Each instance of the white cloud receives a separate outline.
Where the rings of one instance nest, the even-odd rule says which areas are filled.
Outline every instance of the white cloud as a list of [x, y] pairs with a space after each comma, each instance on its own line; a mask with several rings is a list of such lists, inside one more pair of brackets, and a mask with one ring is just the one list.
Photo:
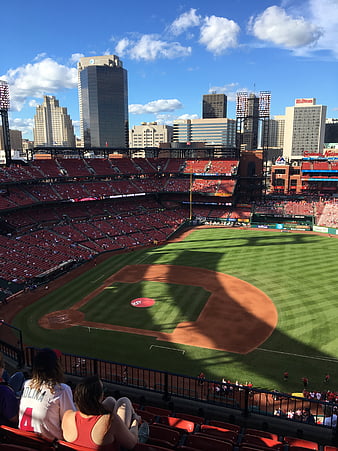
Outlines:
[[33, 97], [41, 98], [47, 94], [53, 94], [57, 91], [65, 89], [74, 89], [77, 85], [77, 69], [68, 67], [60, 64], [50, 58], [46, 58], [38, 62], [19, 67], [15, 69], [11, 69], [4, 75], [0, 78], [8, 82], [10, 91], [11, 105], [11, 110], [20, 111], [28, 98]]
[[232, 83], [222, 86], [214, 86], [210, 88], [208, 92], [211, 93], [227, 94], [227, 100], [230, 101], [236, 101], [236, 94], [238, 90], [238, 83]]
[[261, 15], [251, 19], [249, 26], [250, 31], [259, 39], [265, 41], [288, 48], [297, 48], [312, 45], [316, 43], [322, 34], [321, 28], [302, 17], [295, 18], [287, 14], [283, 8], [276, 6], [271, 6], [264, 11]]
[[124, 56], [125, 53], [128, 48], [131, 44], [131, 43], [128, 38], [122, 38], [118, 43], [115, 48], [115, 53], [120, 56]]
[[309, 0], [309, 13], [312, 20], [314, 22], [322, 29], [322, 33], [317, 43], [316, 48], [318, 50], [328, 50], [333, 52], [338, 58], [338, 4], [337, 0]]
[[35, 108], [39, 105], [39, 101], [38, 103], [35, 99], [31, 99], [28, 103], [29, 107]]
[[170, 42], [161, 40], [157, 35], [152, 35], [148, 34], [142, 36], [136, 41], [132, 41], [125, 38], [118, 42], [115, 49], [116, 53], [120, 54], [128, 55], [131, 59], [140, 60], [153, 61], [159, 58], [172, 59], [187, 56], [191, 54], [191, 47], [185, 47], [177, 42]]
[[196, 114], [184, 114], [179, 116], [175, 119], [181, 119], [185, 120], [190, 119], [197, 119], [200, 117]]
[[80, 58], [84, 57], [84, 54], [80, 53], [75, 53], [71, 55], [70, 62], [71, 64], [75, 64], [78, 63]]
[[182, 104], [179, 100], [175, 99], [160, 99], [158, 100], [152, 101], [144, 105], [140, 104], [133, 104], [129, 105], [129, 112], [132, 114], [145, 114], [149, 113], [156, 114], [164, 112], [168, 112], [183, 108]]
[[197, 15], [196, 13], [196, 9], [191, 8], [189, 11], [182, 14], [176, 19], [174, 21], [169, 27], [169, 31], [176, 36], [186, 31], [188, 28], [193, 27], [199, 26], [201, 21], [201, 16]]
[[26, 135], [31, 135], [33, 129], [34, 123], [34, 122], [33, 118], [24, 118], [26, 119], [21, 118], [17, 118], [11, 119], [10, 117], [9, 121], [10, 129], [17, 130], [21, 131], [24, 137]]
[[37, 54], [35, 58], [34, 57], [33, 61], [37, 61], [41, 60], [46, 57], [47, 57], [47, 54], [44, 52], [40, 52], [42, 53]]
[[206, 46], [207, 50], [217, 55], [224, 53], [227, 49], [237, 47], [238, 45], [237, 38], [240, 31], [240, 28], [237, 23], [232, 20], [222, 17], [211, 16], [205, 18], [201, 30], [199, 42]]

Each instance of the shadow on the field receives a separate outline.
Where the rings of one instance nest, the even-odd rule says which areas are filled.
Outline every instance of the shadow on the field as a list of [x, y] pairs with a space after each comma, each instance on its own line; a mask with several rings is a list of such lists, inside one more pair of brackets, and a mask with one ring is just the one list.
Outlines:
[[[298, 233], [291, 233], [271, 231], [270, 234], [265, 234], [259, 237], [257, 234], [250, 236], [250, 233], [255, 233], [244, 230], [236, 238], [236, 244], [228, 246], [228, 242], [233, 242], [235, 239], [230, 237], [226, 238], [207, 238], [207, 242], [214, 242], [225, 243], [224, 245], [228, 248], [246, 246], [262, 246], [294, 244], [308, 244], [310, 239], [312, 242], [317, 241], [321, 241], [323, 237], [314, 235], [310, 235]], [[204, 239], [193, 239], [193, 235], [189, 235], [182, 243], [182, 250], [186, 248], [186, 243], [202, 243]], [[209, 249], [212, 246], [208, 246]]]
[[[307, 327], [309, 331], [304, 335], [305, 339], [310, 340], [310, 334], [315, 344], [316, 324], [315, 310], [307, 309], [298, 319], [295, 314], [295, 330], [290, 330], [290, 336], [277, 328], [272, 330], [269, 324], [263, 319], [257, 319], [254, 310], [237, 305], [233, 311], [236, 301], [230, 297], [226, 287], [222, 287], [218, 294], [226, 298], [229, 305], [229, 316], [224, 318], [215, 317], [213, 322], [208, 329], [203, 327], [199, 332], [205, 336], [206, 348], [212, 343], [217, 349], [213, 350], [200, 348], [199, 357], [193, 348], [185, 354], [185, 362], [180, 362], [180, 369], [175, 368], [175, 362], [168, 360], [166, 366], [167, 371], [190, 373], [194, 367], [193, 373], [198, 374], [201, 370], [211, 379], [220, 380], [220, 367], [224, 372], [221, 377], [242, 383], [249, 381], [263, 388], [270, 389], [278, 388], [287, 391], [302, 391], [303, 387], [302, 377], [306, 376], [309, 380], [309, 387], [315, 389], [324, 389], [323, 381], [326, 373], [336, 373], [338, 368], [338, 361], [328, 354], [320, 351], [313, 345], [304, 343], [297, 338], [297, 328]], [[218, 263], [221, 257], [230, 248], [239, 246], [225, 244], [223, 253], [218, 245], [218, 252], [209, 252], [201, 251], [195, 247], [200, 240], [191, 240], [187, 238], [181, 248], [175, 247], [175, 252], [179, 251], [170, 264], [195, 267], [202, 267], [212, 270], [218, 267]], [[303, 234], [290, 234], [286, 237], [280, 238], [279, 234], [248, 236], [238, 238], [242, 241], [241, 246], [258, 246], [308, 244], [310, 238]], [[243, 346], [243, 341], [253, 345], [257, 342], [257, 335], [263, 331], [267, 333], [258, 344], [256, 349], [248, 353], [236, 353], [234, 349], [236, 345]], [[227, 336], [223, 334], [222, 339], [228, 339], [226, 346], [229, 352], [220, 351], [216, 330], [222, 328], [227, 332], [230, 322], [233, 336]], [[289, 374], [289, 381], [285, 382], [282, 375], [287, 370]], [[164, 253], [160, 248], [155, 252], [159, 260]], [[222, 243], [227, 243], [228, 239], [207, 240]], [[322, 237], [311, 236], [312, 243]], [[217, 279], [217, 271], [208, 276]], [[233, 323], [239, 323], [236, 331], [233, 327]], [[170, 342], [170, 347], [182, 347]], [[189, 362], [189, 354], [195, 355]], [[320, 333], [330, 337], [321, 330]], [[319, 343], [323, 343], [322, 335]]]

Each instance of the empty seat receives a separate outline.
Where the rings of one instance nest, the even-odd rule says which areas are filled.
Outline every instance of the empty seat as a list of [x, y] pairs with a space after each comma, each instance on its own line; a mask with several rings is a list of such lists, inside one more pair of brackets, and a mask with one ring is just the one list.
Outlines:
[[202, 418], [202, 417], [179, 412], [174, 415], [179, 418], [194, 422], [195, 424], [199, 424], [200, 425], [204, 423], [204, 418]]
[[0, 443], [0, 450], [5, 451], [36, 451], [36, 448], [33, 448], [25, 446], [12, 444], [8, 444]]
[[173, 427], [179, 429], [180, 429], [189, 433], [193, 432], [195, 428], [195, 423], [194, 423], [190, 421], [179, 418], [167, 416], [162, 416], [159, 418], [160, 424], [161, 424]]
[[237, 432], [238, 434], [240, 431], [241, 427], [238, 425], [226, 422], [219, 421], [215, 420], [211, 420], [207, 423], [210, 425], [226, 429], [229, 429]]
[[284, 442], [289, 445], [289, 447], [307, 448], [310, 449], [318, 451], [319, 447], [319, 446], [317, 442], [310, 441], [298, 438], [286, 436], [285, 438], [284, 436]]
[[133, 451], [166, 451], [170, 450], [170, 448], [154, 445], [146, 443], [147, 444], [138, 443], [133, 449]]
[[236, 442], [238, 437], [238, 433], [235, 431], [214, 426], [208, 425], [201, 425], [200, 429], [201, 433], [209, 435], [215, 438], [234, 443]]
[[0, 441], [4, 444], [12, 444], [30, 447], [36, 450], [43, 451], [49, 451], [54, 449], [52, 441], [45, 438], [40, 434], [38, 433], [20, 430], [18, 429], [3, 425], [0, 425]]
[[173, 448], [177, 446], [179, 442], [181, 435], [179, 431], [156, 424], [149, 424], [149, 434], [148, 443], [166, 447]]
[[146, 422], [150, 423], [154, 422], [158, 415], [152, 412], [150, 412], [146, 410], [135, 409], [135, 411], [140, 417], [141, 415], [142, 420], [146, 421]]
[[[233, 444], [207, 436], [200, 434], [188, 434], [184, 442], [183, 446], [191, 448], [198, 450], [208, 451], [212, 450], [213, 451], [233, 451]], [[180, 447], [179, 447], [176, 449], [185, 449]]]
[[250, 435], [246, 434], [243, 438], [242, 440], [242, 444], [253, 448], [267, 448], [282, 451], [284, 446], [283, 443], [277, 440], [273, 440], [268, 438]]
[[159, 416], [168, 416], [171, 414], [171, 410], [157, 407], [151, 406], [145, 406], [144, 409], [145, 410], [149, 412], [153, 413]]
[[278, 435], [273, 433], [256, 429], [250, 429], [250, 428], [245, 430], [245, 434], [256, 436], [264, 437], [269, 438], [273, 440], [278, 440]]

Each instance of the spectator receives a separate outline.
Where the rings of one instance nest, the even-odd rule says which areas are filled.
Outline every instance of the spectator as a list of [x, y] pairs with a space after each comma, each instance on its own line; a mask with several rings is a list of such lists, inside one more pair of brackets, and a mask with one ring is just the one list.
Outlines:
[[198, 374], [198, 385], [202, 386], [203, 385], [205, 380], [205, 376], [203, 372], [200, 372], [199, 376]]
[[37, 353], [33, 362], [32, 379], [28, 380], [24, 383], [23, 391], [20, 402], [19, 413], [19, 428], [26, 431], [31, 431], [40, 433], [49, 439], [62, 439], [61, 423], [64, 412], [70, 409], [75, 411], [72, 392], [69, 386], [63, 383], [63, 372], [58, 358], [54, 351], [50, 349], [42, 349]]
[[18, 401], [12, 388], [5, 383], [0, 383], [0, 424], [9, 426], [13, 427], [17, 427], [18, 421]]
[[316, 424], [315, 418], [313, 414], [311, 412], [309, 408], [305, 408], [303, 414], [303, 421], [308, 424]]
[[325, 406], [324, 409], [324, 416], [323, 425], [334, 428], [337, 427], [337, 414], [334, 413], [332, 407], [330, 406]]
[[124, 397], [117, 401], [113, 398], [109, 397], [103, 400], [103, 384], [97, 376], [92, 376], [86, 378], [76, 386], [74, 394], [74, 400], [79, 410], [76, 413], [71, 410], [66, 411], [63, 417], [62, 424], [63, 433], [65, 440], [73, 444], [83, 446], [94, 449], [117, 451], [121, 446], [127, 449], [132, 449], [136, 445], [138, 438], [138, 423], [140, 419], [135, 413], [129, 399]]

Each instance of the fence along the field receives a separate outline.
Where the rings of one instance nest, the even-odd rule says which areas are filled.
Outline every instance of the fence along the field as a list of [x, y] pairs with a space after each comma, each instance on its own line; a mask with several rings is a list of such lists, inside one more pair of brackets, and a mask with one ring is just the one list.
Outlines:
[[20, 368], [24, 363], [24, 355], [23, 350], [22, 335], [20, 329], [13, 326], [0, 319], [0, 339], [1, 351], [6, 355], [16, 362]]

